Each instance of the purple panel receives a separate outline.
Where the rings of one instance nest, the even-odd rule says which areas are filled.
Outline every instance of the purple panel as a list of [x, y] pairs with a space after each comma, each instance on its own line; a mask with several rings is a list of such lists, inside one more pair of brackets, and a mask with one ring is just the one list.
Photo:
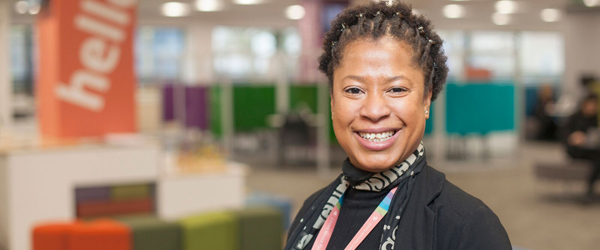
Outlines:
[[191, 128], [198, 128], [204, 130], [208, 129], [208, 116], [209, 118], [208, 109], [208, 98], [209, 88], [206, 86], [191, 86], [186, 88], [186, 127]]
[[174, 104], [174, 88], [172, 84], [165, 84], [163, 87], [163, 120], [166, 121], [171, 121], [175, 119]]
[[76, 203], [79, 203], [83, 201], [98, 201], [109, 200], [110, 198], [110, 188], [108, 187], [96, 187], [92, 188], [77, 188], [75, 191], [75, 199]]

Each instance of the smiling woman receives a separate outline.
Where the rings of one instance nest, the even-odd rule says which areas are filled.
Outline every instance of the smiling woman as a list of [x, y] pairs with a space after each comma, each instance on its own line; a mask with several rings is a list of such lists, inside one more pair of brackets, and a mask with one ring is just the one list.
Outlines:
[[307, 199], [290, 228], [286, 250], [316, 249], [400, 249], [405, 250], [430, 249], [511, 249], [510, 241], [497, 216], [482, 202], [445, 180], [445, 175], [428, 166], [422, 141], [431, 103], [443, 88], [448, 71], [440, 37], [434, 31], [428, 19], [413, 14], [409, 5], [387, 1], [349, 8], [340, 13], [332, 23], [332, 29], [326, 34], [323, 54], [320, 59], [320, 69], [329, 77], [333, 127], [338, 141], [349, 157], [343, 164], [343, 172], [336, 180]]
[[331, 102], [334, 131], [340, 144], [348, 154], [350, 162], [356, 167], [368, 172], [382, 172], [398, 164], [409, 156], [417, 147], [424, 133], [425, 125], [431, 101], [431, 92], [426, 93], [423, 77], [421, 70], [413, 66], [411, 49], [391, 36], [385, 36], [377, 40], [367, 39], [358, 40], [346, 45], [344, 56], [333, 75], [332, 98]]

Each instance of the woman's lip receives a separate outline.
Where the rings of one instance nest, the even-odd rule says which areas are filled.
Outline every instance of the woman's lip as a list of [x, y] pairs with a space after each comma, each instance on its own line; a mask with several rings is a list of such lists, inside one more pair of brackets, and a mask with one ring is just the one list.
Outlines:
[[354, 132], [361, 133], [379, 133], [391, 131], [395, 132], [401, 130], [397, 128], [370, 128], [372, 129], [368, 129], [354, 130]]
[[391, 147], [398, 138], [401, 130], [397, 130], [391, 138], [384, 141], [377, 142], [373, 142], [365, 139], [360, 136], [358, 132], [355, 132], [354, 134], [360, 144], [367, 149], [373, 151], [382, 151], [387, 149]]

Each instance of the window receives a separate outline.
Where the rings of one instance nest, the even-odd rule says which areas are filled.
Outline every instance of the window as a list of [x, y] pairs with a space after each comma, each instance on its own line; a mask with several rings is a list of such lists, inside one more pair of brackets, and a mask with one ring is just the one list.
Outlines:
[[502, 80], [513, 79], [515, 75], [515, 34], [512, 32], [488, 31], [477, 31], [471, 33], [469, 43], [471, 52], [468, 59], [468, 64], [472, 67], [484, 69], [491, 71], [493, 80]]
[[182, 59], [185, 48], [185, 35], [182, 29], [169, 27], [162, 27], [142, 26], [137, 29], [136, 35], [135, 48], [136, 68], [138, 79], [141, 84], [161, 83], [165, 81], [180, 80], [182, 72]]
[[448, 78], [459, 78], [463, 75], [464, 69], [465, 45], [465, 32], [461, 31], [438, 31], [438, 33], [443, 40], [443, 49], [445, 54], [448, 58], [447, 63], [449, 69]]
[[10, 54], [13, 88], [15, 93], [20, 94], [26, 94], [33, 95], [34, 72], [33, 39], [32, 29], [30, 25], [14, 25], [11, 27], [10, 40]]
[[291, 78], [296, 75], [297, 61], [301, 53], [301, 40], [297, 31], [294, 27], [282, 30], [274, 30], [266, 28], [255, 28], [218, 26], [213, 30], [212, 39], [214, 58], [213, 64], [216, 75], [228, 78], [234, 81], [271, 81], [280, 77], [282, 73], [286, 74], [286, 78]]
[[560, 33], [546, 32], [522, 32], [519, 37], [520, 53], [520, 63], [525, 84], [532, 85], [532, 84], [551, 83], [558, 84], [562, 80], [562, 76], [564, 72], [564, 42], [563, 37]]

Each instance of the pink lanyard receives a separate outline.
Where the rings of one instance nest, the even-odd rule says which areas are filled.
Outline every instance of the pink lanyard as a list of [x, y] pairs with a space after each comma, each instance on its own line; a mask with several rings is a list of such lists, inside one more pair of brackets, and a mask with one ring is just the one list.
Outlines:
[[[364, 224], [346, 247], [345, 250], [354, 250], [363, 242], [366, 237], [382, 219], [387, 213], [392, 199], [397, 189], [397, 187], [390, 191]], [[319, 233], [311, 250], [325, 250], [330, 240], [337, 221], [339, 217], [339, 213], [343, 200], [343, 196], [342, 196], [330, 213]]]

